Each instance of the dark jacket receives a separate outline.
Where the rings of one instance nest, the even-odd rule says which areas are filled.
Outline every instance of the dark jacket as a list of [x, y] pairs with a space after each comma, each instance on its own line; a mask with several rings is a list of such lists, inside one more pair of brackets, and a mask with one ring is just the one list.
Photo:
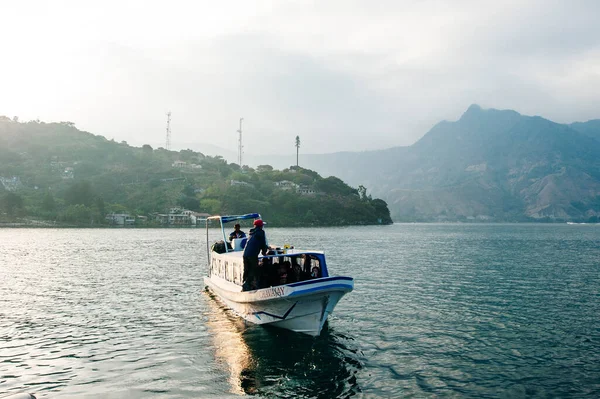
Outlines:
[[246, 245], [243, 256], [246, 257], [257, 257], [261, 251], [266, 252], [267, 250], [266, 239], [264, 231], [262, 228], [257, 227], [249, 231], [250, 236]]

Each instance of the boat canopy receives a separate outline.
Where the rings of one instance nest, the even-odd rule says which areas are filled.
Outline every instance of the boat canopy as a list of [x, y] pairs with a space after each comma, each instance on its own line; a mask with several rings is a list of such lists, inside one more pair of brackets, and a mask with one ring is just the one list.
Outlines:
[[206, 219], [216, 220], [214, 219], [220, 219], [222, 223], [226, 223], [237, 220], [252, 219], [260, 218], [261, 217], [259, 213], [249, 213], [251, 214], [239, 215], [235, 215], [215, 216], [211, 216]]
[[248, 213], [250, 214], [238, 215], [226, 215], [222, 216], [218, 215], [208, 217], [206, 220], [206, 238], [207, 256], [210, 258], [209, 231], [209, 220], [219, 220], [221, 226], [221, 230], [223, 237], [223, 243], [225, 243], [225, 252], [229, 252], [229, 249], [227, 245], [227, 239], [226, 234], [224, 228], [224, 224], [230, 222], [237, 220], [254, 219], [260, 219], [261, 215], [258, 213]]

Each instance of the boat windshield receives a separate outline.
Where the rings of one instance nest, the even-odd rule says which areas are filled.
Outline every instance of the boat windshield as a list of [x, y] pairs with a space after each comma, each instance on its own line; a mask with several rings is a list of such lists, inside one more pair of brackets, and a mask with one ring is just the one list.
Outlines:
[[264, 256], [259, 259], [259, 275], [261, 279], [259, 286], [265, 287], [300, 282], [328, 276], [324, 255], [321, 253], [304, 253], [300, 254], [277, 254]]

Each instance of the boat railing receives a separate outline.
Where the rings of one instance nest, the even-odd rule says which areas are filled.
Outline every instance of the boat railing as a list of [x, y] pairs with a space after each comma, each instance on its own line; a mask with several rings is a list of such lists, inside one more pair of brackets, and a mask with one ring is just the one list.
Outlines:
[[[259, 285], [263, 288], [310, 280], [320, 278], [329, 277], [324, 254], [315, 252], [304, 252], [296, 253], [294, 252], [282, 253], [275, 252], [271, 254], [259, 257], [260, 272], [255, 276], [260, 281]], [[210, 267], [209, 274], [219, 277], [234, 284], [239, 285], [243, 285], [243, 274], [244, 268], [242, 256], [230, 256], [231, 252], [227, 253], [218, 253], [214, 252], [210, 259]]]
[[215, 275], [220, 277], [226, 280], [238, 285], [242, 285], [243, 271], [243, 262], [242, 258], [238, 259], [232, 259], [213, 256], [211, 258], [210, 275]]

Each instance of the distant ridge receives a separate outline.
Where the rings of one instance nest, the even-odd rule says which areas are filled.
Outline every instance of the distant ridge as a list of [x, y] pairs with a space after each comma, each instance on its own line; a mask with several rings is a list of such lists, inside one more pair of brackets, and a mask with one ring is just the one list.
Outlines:
[[303, 156], [305, 166], [325, 175], [330, 174], [339, 176], [351, 184], [364, 184], [376, 195], [386, 200], [395, 221], [597, 221], [600, 213], [600, 120], [568, 124], [559, 124], [538, 116], [524, 116], [513, 110], [484, 109], [473, 103], [456, 122], [444, 121], [437, 124], [412, 146], [391, 148], [387, 150]]
[[594, 119], [596, 120], [591, 120], [587, 122], [576, 122], [569, 125], [573, 129], [581, 133], [597, 140], [600, 140], [600, 119]]

